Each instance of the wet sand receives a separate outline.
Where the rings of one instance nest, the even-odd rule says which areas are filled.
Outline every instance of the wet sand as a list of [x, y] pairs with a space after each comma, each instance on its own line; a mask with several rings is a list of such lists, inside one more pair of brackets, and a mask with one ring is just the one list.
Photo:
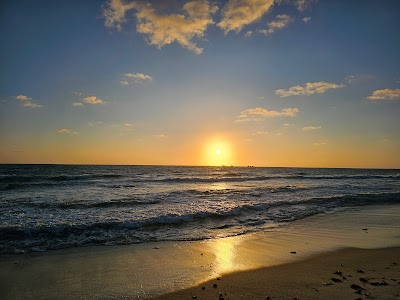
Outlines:
[[153, 298], [157, 300], [198, 299], [217, 299], [221, 300], [236, 299], [339, 299], [400, 299], [400, 248], [386, 248], [384, 249], [345, 249], [319, 255], [302, 261], [249, 271], [235, 273], [220, 277], [192, 288]]
[[[312, 299], [320, 297], [324, 299], [349, 299], [366, 298], [370, 294], [378, 299], [396, 299], [400, 287], [398, 271], [400, 262], [398, 255], [400, 243], [400, 206], [386, 205], [343, 210], [328, 214], [318, 215], [267, 231], [233, 237], [194, 242], [165, 242], [123, 246], [89, 247], [16, 255], [0, 255], [0, 299], [151, 299], [192, 299], [193, 295], [201, 299], [218, 299], [220, 294], [226, 299], [277, 299], [281, 296], [285, 299]], [[355, 294], [358, 290], [351, 288], [352, 283], [361, 286], [363, 294]], [[347, 278], [342, 280], [340, 275], [334, 275], [338, 270]], [[331, 278], [337, 278], [343, 282], [336, 282]], [[176, 291], [174, 297], [167, 294]], [[365, 273], [356, 273], [361, 268]], [[363, 277], [367, 278], [365, 282], [359, 280]], [[383, 280], [388, 284], [379, 284]], [[364, 248], [356, 250], [347, 248]]]

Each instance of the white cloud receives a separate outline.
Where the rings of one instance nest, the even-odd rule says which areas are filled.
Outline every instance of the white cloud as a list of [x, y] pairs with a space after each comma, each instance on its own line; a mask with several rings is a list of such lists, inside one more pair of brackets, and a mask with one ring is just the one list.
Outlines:
[[74, 102], [73, 101], [72, 106], [77, 107], [84, 107], [84, 104], [79, 102]]
[[123, 86], [128, 86], [129, 84], [129, 82], [127, 80], [123, 79], [120, 81], [120, 84]]
[[137, 80], [147, 81], [147, 80], [151, 81], [153, 78], [149, 75], [148, 75], [141, 73], [128, 73], [124, 75], [129, 78], [139, 79]]
[[78, 132], [65, 128], [61, 128], [63, 129], [60, 129], [56, 132], [58, 133], [68, 135], [77, 135], [78, 133]]
[[134, 125], [129, 123], [124, 123], [126, 124], [123, 124], [124, 129], [128, 131], [130, 131], [134, 130]]
[[318, 130], [322, 128], [322, 126], [307, 126], [302, 128], [303, 131], [307, 131]]
[[245, 33], [245, 37], [251, 37], [253, 35], [253, 31], [248, 31]]
[[105, 122], [100, 121], [97, 121], [93, 122], [88, 122], [88, 124], [91, 128], [92, 127], [103, 124]]
[[127, 11], [131, 10], [135, 7], [135, 3], [134, 2], [126, 3], [124, 1], [120, 0], [109, 0], [106, 4], [105, 6], [102, 14], [105, 19], [105, 25], [108, 27], [115, 27], [119, 30], [121, 30], [121, 24], [125, 22], [126, 22], [125, 16]]
[[223, 9], [222, 14], [222, 20], [218, 23], [218, 27], [220, 27], [226, 34], [231, 31], [240, 32], [243, 27], [252, 23], [260, 19], [274, 4], [274, 0], [230, 0]]
[[400, 99], [400, 89], [380, 89], [382, 90], [377, 90], [373, 91], [372, 95], [367, 97], [368, 99], [373, 100], [391, 100]]
[[149, 75], [141, 73], [126, 73], [122, 79], [121, 78], [120, 84], [123, 86], [128, 86], [131, 82], [138, 83], [143, 83], [147, 81], [151, 81], [154, 79]]
[[319, 0], [294, 0], [293, 3], [299, 11], [303, 11], [312, 4], [318, 1]]
[[259, 32], [266, 35], [270, 35], [274, 33], [278, 30], [280, 30], [288, 26], [293, 20], [294, 19], [287, 15], [277, 15], [275, 20], [271, 21], [272, 22], [267, 23], [267, 29], [259, 30]]
[[104, 104], [105, 102], [101, 99], [100, 99], [95, 96], [89, 96], [82, 99], [82, 100], [87, 103], [95, 105], [98, 104]]
[[24, 107], [38, 108], [43, 107], [42, 105], [34, 103], [31, 100], [33, 99], [23, 95], [19, 95], [14, 97], [16, 98], [14, 99], [20, 100], [23, 104]]
[[312, 17], [305, 17], [301, 20], [305, 23], [306, 23], [310, 22], [311, 18]]
[[290, 88], [287, 90], [283, 89], [279, 89], [275, 91], [275, 94], [281, 97], [285, 97], [297, 95], [304, 95], [321, 94], [326, 92], [327, 90], [332, 89], [342, 88], [346, 86], [343, 84], [329, 83], [325, 82], [321, 81], [323, 82], [316, 82], [308, 83], [307, 82], [305, 86], [294, 86]]
[[218, 6], [211, 6], [207, 0], [193, 0], [185, 3], [182, 8], [183, 14], [161, 14], [157, 13], [150, 3], [141, 3], [136, 5], [137, 12], [136, 15], [138, 22], [137, 27], [137, 31], [147, 36], [148, 43], [159, 48], [176, 42], [197, 54], [200, 54], [204, 51], [193, 42], [193, 38], [204, 38], [206, 29], [209, 25], [214, 23], [211, 16], [218, 10]]
[[239, 115], [235, 122], [241, 122], [258, 121], [262, 121], [266, 118], [275, 117], [292, 117], [296, 116], [299, 111], [297, 108], [287, 108], [283, 109], [280, 111], [275, 111], [262, 108], [257, 107], [259, 108], [250, 109], [242, 111]]

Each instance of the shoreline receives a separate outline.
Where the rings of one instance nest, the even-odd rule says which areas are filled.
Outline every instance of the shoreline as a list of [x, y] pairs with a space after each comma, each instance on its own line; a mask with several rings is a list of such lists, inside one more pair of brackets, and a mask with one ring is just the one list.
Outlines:
[[393, 248], [370, 249], [348, 248], [319, 254], [306, 259], [280, 265], [233, 273], [211, 280], [190, 288], [152, 298], [152, 300], [209, 299], [227, 300], [232, 299], [360, 299], [368, 298], [377, 299], [400, 299], [400, 247]]
[[161, 242], [121, 246], [89, 247], [50, 251], [42, 253], [34, 253], [0, 256], [0, 283], [0, 299], [74, 299], [78, 298], [105, 299], [148, 299], [156, 297], [162, 299], [172, 292], [178, 292], [198, 286], [215, 278], [244, 271], [273, 268], [314, 258], [324, 254], [346, 248], [362, 248], [366, 249], [400, 247], [400, 205], [380, 205], [366, 207], [346, 208], [330, 213], [317, 215], [291, 223], [273, 230], [211, 240], [187, 242]]

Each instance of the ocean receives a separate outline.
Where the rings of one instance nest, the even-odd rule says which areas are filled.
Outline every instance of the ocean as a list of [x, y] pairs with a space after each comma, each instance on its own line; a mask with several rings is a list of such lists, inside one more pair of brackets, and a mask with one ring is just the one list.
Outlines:
[[400, 204], [400, 171], [385, 169], [331, 169], [297, 168], [217, 167], [141, 166], [59, 165], [0, 165], [0, 253], [23, 253], [84, 246], [111, 245], [120, 245], [161, 241], [201, 240], [231, 236], [265, 230], [274, 230], [291, 222], [317, 214], [350, 209], [361, 206], [372, 205]]

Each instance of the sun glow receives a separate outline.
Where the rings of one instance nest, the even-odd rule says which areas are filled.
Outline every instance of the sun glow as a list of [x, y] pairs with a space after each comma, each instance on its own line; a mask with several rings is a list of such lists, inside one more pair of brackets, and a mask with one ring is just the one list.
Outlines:
[[206, 144], [203, 150], [203, 165], [216, 166], [221, 166], [223, 165], [228, 166], [233, 165], [233, 153], [231, 145], [227, 141], [221, 140], [213, 140]]

